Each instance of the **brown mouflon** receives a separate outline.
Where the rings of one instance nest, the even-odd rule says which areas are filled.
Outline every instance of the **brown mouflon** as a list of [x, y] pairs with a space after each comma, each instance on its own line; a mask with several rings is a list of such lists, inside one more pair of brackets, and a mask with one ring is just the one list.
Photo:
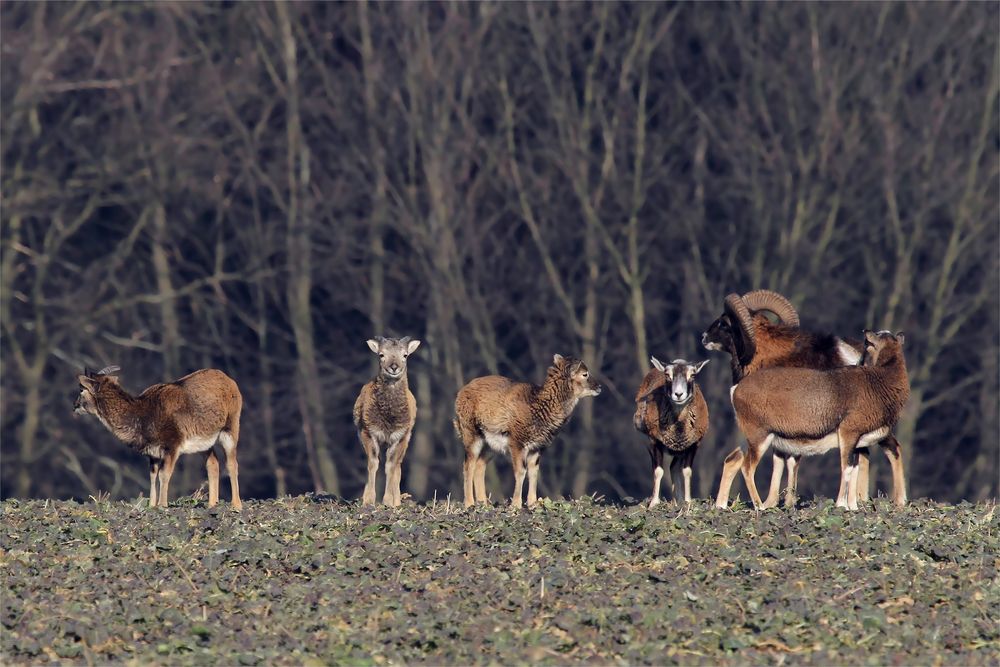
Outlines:
[[205, 453], [209, 485], [209, 507], [216, 505], [219, 497], [219, 463], [212, 448], [217, 441], [222, 444], [230, 477], [233, 510], [240, 510], [242, 505], [239, 493], [237, 451], [242, 400], [237, 384], [223, 372], [215, 369], [199, 370], [170, 383], [155, 384], [134, 397], [120, 386], [115, 365], [96, 373], [88, 371], [78, 377], [80, 392], [74, 406], [74, 413], [94, 415], [118, 438], [137, 452], [148, 457], [150, 469], [150, 506], [167, 507], [169, 484], [178, 457], [182, 454]]
[[[763, 506], [752, 477], [761, 456], [771, 446], [790, 454], [812, 456], [838, 447], [841, 459], [841, 483], [837, 504], [851, 510], [857, 510], [857, 450], [883, 441], [896, 423], [909, 395], [909, 382], [902, 347], [904, 338], [901, 333], [865, 331], [863, 365], [824, 371], [804, 368], [780, 368], [764, 369], [749, 375], [734, 387], [732, 397], [737, 423], [747, 440], [747, 448], [741, 468], [755, 508]], [[898, 451], [888, 452], [896, 490], [905, 488], [902, 460]]]
[[362, 499], [364, 505], [374, 504], [376, 497], [375, 485], [381, 447], [386, 447], [386, 480], [383, 503], [396, 508], [401, 503], [400, 483], [402, 462], [407, 450], [417, 412], [415, 397], [408, 388], [407, 371], [407, 359], [420, 345], [420, 340], [383, 338], [379, 336], [367, 341], [369, 347], [379, 358], [380, 369], [376, 378], [363, 386], [355, 404], [353, 412], [354, 422], [368, 460], [368, 476]]
[[580, 398], [599, 395], [601, 387], [581, 360], [556, 354], [541, 387], [528, 383], [518, 383], [501, 376], [487, 376], [474, 379], [459, 391], [456, 400], [454, 426], [465, 447], [464, 484], [465, 507], [470, 507], [476, 500], [486, 504], [485, 467], [491, 451], [509, 455], [513, 466], [515, 482], [511, 505], [516, 508], [521, 508], [524, 476], [528, 475], [528, 506], [533, 507], [537, 501], [537, 486], [540, 454], [550, 443], [571, 414]]
[[[781, 367], [792, 367], [828, 370], [856, 365], [860, 362], [863, 351], [863, 341], [806, 331], [799, 328], [799, 316], [790, 302], [780, 294], [769, 290], [754, 290], [743, 295], [731, 294], [726, 297], [723, 312], [701, 336], [706, 349], [727, 352], [730, 358], [734, 386], [747, 376], [761, 369]], [[773, 455], [774, 464], [769, 492], [761, 507], [766, 508], [777, 506], [781, 479], [787, 463], [788, 481], [785, 496], [785, 506], [793, 506], [796, 498], [798, 465], [802, 456], [775, 451]], [[716, 503], [720, 509], [727, 506], [732, 483], [742, 463], [742, 451], [738, 448], [726, 457]], [[860, 501], [868, 498], [868, 453], [866, 449], [859, 451], [858, 490]], [[880, 444], [890, 461], [898, 454], [900, 445], [891, 432]], [[895, 503], [905, 505], [905, 488], [894, 488]], [[776, 325], [763, 315], [764, 311], [773, 313], [780, 319]]]
[[633, 422], [636, 429], [649, 437], [648, 447], [653, 468], [653, 490], [649, 506], [651, 508], [660, 503], [660, 484], [664, 473], [663, 458], [668, 451], [671, 455], [670, 474], [668, 481], [672, 497], [677, 500], [675, 477], [679, 466], [683, 479], [685, 502], [691, 503], [691, 481], [693, 461], [699, 445], [709, 427], [708, 406], [694, 377], [709, 362], [690, 363], [680, 358], [667, 365], [651, 356], [652, 368], [644, 377], [636, 396], [636, 410]]

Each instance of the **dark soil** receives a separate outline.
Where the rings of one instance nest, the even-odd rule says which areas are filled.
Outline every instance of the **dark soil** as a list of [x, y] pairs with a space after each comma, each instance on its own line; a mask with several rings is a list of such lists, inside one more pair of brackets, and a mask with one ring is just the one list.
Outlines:
[[165, 511], [145, 509], [143, 503], [4, 501], [2, 531], [2, 658], [5, 663], [317, 664], [322, 663], [457, 663], [856, 664], [997, 664], [1000, 659], [1000, 544], [996, 504], [947, 506], [919, 500], [900, 512], [883, 501], [851, 515], [824, 500], [790, 511], [717, 511], [704, 501], [683, 512], [667, 502], [654, 510], [607, 505], [592, 501], [546, 502], [533, 512], [493, 508], [468, 511], [441, 502], [392, 510], [300, 497], [246, 503], [242, 515], [184, 498]]

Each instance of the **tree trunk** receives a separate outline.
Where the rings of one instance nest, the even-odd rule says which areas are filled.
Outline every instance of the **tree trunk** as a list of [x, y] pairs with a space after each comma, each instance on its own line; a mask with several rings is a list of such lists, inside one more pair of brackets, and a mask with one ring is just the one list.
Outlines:
[[[407, 477], [406, 489], [416, 500], [426, 500], [431, 473], [430, 465], [434, 458], [433, 453], [432, 426], [435, 422], [435, 405], [432, 401], [430, 376], [427, 370], [421, 369], [413, 373], [418, 408], [417, 419], [412, 438], [412, 445], [404, 461]], [[439, 410], [447, 415], [450, 411], [445, 409], [447, 404], [443, 402]], [[442, 438], [446, 442], [451, 442], [455, 439]], [[449, 433], [445, 431], [442, 435]]]
[[323, 488], [317, 490], [339, 495], [339, 481], [335, 464], [329, 452], [329, 441], [325, 425], [321, 386], [316, 353], [311, 312], [311, 267], [310, 218], [301, 208], [301, 197], [307, 192], [310, 172], [308, 148], [303, 144], [299, 111], [298, 73], [296, 55], [296, 45], [286, 3], [276, 3], [276, 8], [281, 32], [287, 91], [287, 141], [288, 215], [287, 242], [288, 267], [290, 272], [287, 289], [290, 315], [297, 349], [297, 388], [301, 397], [303, 427], [307, 430], [314, 449], [318, 476]]

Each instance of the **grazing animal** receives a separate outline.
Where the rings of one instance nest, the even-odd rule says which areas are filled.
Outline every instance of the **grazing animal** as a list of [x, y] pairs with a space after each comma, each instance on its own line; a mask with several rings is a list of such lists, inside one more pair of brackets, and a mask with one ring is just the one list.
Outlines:
[[226, 463], [230, 478], [233, 510], [240, 510], [242, 506], [239, 492], [237, 450], [242, 397], [236, 382], [221, 371], [214, 369], [199, 370], [170, 383], [155, 384], [134, 397], [121, 387], [116, 373], [120, 367], [110, 366], [97, 373], [86, 371], [78, 377], [80, 393], [74, 405], [74, 413], [95, 415], [115, 436], [137, 452], [148, 457], [150, 469], [150, 506], [168, 506], [169, 483], [180, 454], [205, 453], [209, 485], [209, 507], [216, 505], [219, 497], [219, 464], [212, 447], [220, 441], [226, 454]]
[[671, 458], [669, 483], [672, 496], [677, 499], [674, 476], [680, 466], [683, 478], [685, 502], [691, 503], [691, 487], [692, 465], [699, 444], [709, 428], [708, 407], [694, 377], [709, 362], [690, 363], [680, 358], [667, 365], [651, 356], [652, 368], [645, 376], [638, 390], [636, 400], [637, 405], [633, 422], [636, 429], [649, 437], [648, 447], [653, 467], [653, 491], [649, 506], [651, 508], [660, 503], [660, 484], [664, 473], [663, 464], [664, 452], [670, 452]]
[[[864, 364], [825, 371], [790, 367], [763, 369], [744, 378], [733, 390], [732, 399], [738, 425], [747, 440], [747, 449], [742, 461], [741, 469], [755, 507], [763, 506], [752, 476], [763, 453], [771, 446], [789, 454], [812, 455], [839, 447], [841, 458], [841, 483], [837, 504], [852, 510], [857, 510], [857, 449], [883, 441], [896, 423], [909, 395], [909, 382], [902, 347], [905, 338], [902, 333], [864, 331]], [[903, 472], [901, 456], [890, 456], [895, 487], [902, 488]]]
[[407, 370], [407, 359], [420, 345], [420, 340], [411, 340], [409, 336], [399, 339], [379, 337], [367, 341], [368, 347], [379, 356], [380, 369], [377, 377], [363, 386], [354, 406], [353, 419], [368, 460], [368, 477], [363, 494], [362, 505], [375, 504], [376, 494], [375, 486], [381, 448], [386, 447], [386, 478], [383, 503], [397, 508], [401, 503], [400, 484], [402, 462], [407, 450], [417, 412], [415, 396], [408, 389]]
[[[702, 341], [706, 349], [729, 352], [734, 386], [749, 374], [763, 368], [784, 367], [798, 367], [822, 370], [854, 365], [860, 362], [863, 346], [861, 341], [805, 331], [798, 328], [799, 317], [791, 303], [781, 295], [769, 290], [756, 290], [741, 296], [732, 293], [726, 297], [723, 314], [713, 322], [703, 334]], [[785, 500], [786, 506], [794, 504], [797, 484], [798, 457], [776, 451], [770, 489], [763, 508], [777, 506], [781, 478], [786, 462], [789, 470]], [[727, 505], [732, 482], [742, 463], [742, 452], [737, 448], [726, 457], [716, 504], [720, 509]], [[868, 452], [864, 449], [859, 458], [859, 491], [862, 500], [868, 497]], [[890, 459], [899, 453], [899, 443], [890, 433], [882, 447]], [[905, 504], [905, 488], [894, 489], [894, 499], [898, 505]], [[773, 312], [781, 321], [775, 325], [763, 315], [762, 311]]]
[[491, 451], [509, 455], [513, 467], [515, 482], [511, 504], [515, 508], [521, 508], [524, 476], [528, 475], [528, 507], [533, 507], [537, 501], [537, 486], [540, 456], [569, 417], [581, 397], [600, 395], [601, 386], [591, 375], [586, 365], [581, 360], [556, 354], [541, 386], [515, 382], [503, 376], [487, 376], [474, 379], [457, 392], [455, 428], [465, 447], [464, 484], [465, 507], [471, 506], [475, 500], [486, 503], [485, 466]]

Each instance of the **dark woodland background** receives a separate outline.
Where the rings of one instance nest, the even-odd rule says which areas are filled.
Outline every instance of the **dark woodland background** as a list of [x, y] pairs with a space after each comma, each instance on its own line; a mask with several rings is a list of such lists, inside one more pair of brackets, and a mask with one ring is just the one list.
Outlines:
[[[763, 287], [784, 292], [798, 307], [805, 327], [856, 336], [865, 327], [905, 330], [913, 393], [897, 434], [904, 445], [910, 494], [950, 501], [996, 497], [998, 486], [998, 149], [998, 7], [997, 3], [734, 4], [2, 3], [2, 496], [136, 497], [148, 489], [147, 465], [94, 421], [70, 416], [80, 368], [120, 364], [123, 384], [132, 391], [212, 365], [234, 376], [245, 396], [240, 449], [242, 487], [247, 497], [322, 491], [359, 498], [366, 466], [350, 419], [353, 400], [376, 366], [364, 340], [375, 334], [411, 335], [425, 341], [409, 365], [420, 416], [404, 469], [404, 490], [419, 500], [460, 494], [462, 449], [450, 426], [455, 391], [473, 376], [497, 372], [539, 383], [554, 352], [582, 356], [607, 385], [603, 395], [584, 402], [542, 461], [543, 495], [647, 496], [651, 477], [644, 442], [631, 425], [634, 393], [650, 357], [703, 359], [699, 335], [721, 311], [725, 293]], [[715, 492], [723, 454], [737, 444], [727, 357], [715, 353], [700, 379], [712, 409], [711, 429], [696, 462], [695, 490], [703, 497]], [[838, 462], [833, 455], [807, 461], [799, 488], [804, 496], [835, 494]], [[189, 494], [206, 478], [201, 456], [183, 457], [171, 495]], [[488, 480], [493, 494], [510, 494], [509, 464], [501, 461]], [[876, 453], [877, 487], [886, 489], [889, 465]]]

